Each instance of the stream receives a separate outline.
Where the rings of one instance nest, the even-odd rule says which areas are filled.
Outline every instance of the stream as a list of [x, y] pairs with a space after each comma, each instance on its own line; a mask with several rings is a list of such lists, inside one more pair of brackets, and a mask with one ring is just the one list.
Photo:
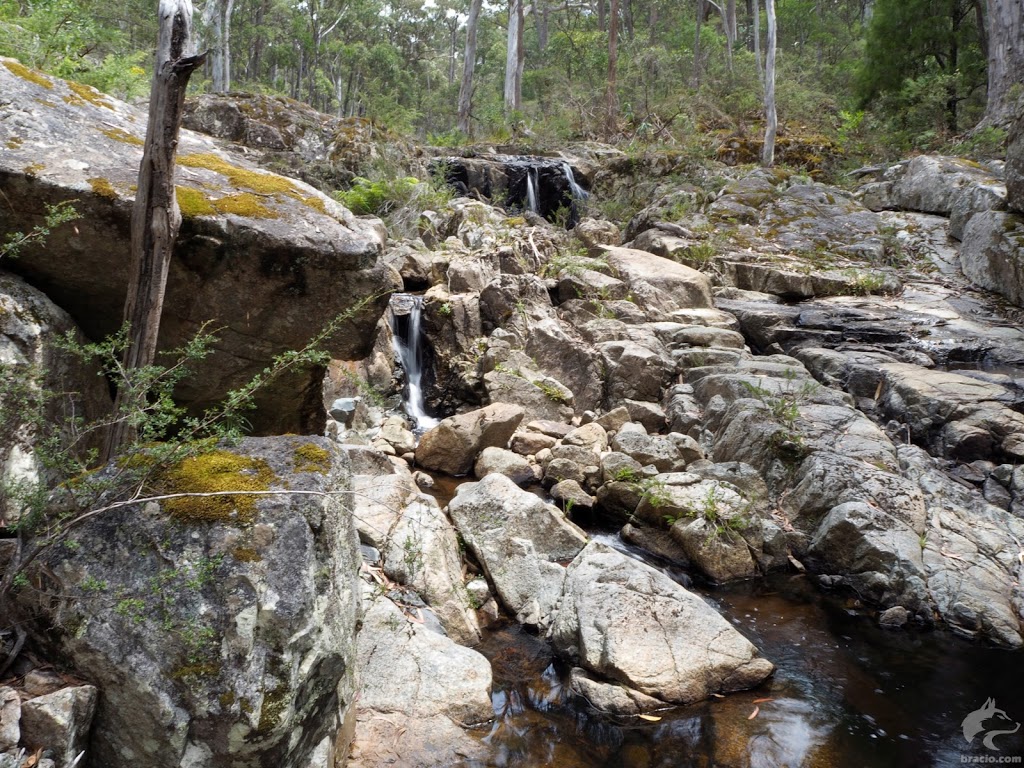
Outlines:
[[[554, 768], [676, 768], [681, 766], [849, 768], [871, 766], [961, 766], [962, 758], [1024, 755], [1024, 729], [997, 738], [998, 753], [982, 747], [980, 735], [969, 745], [960, 727], [965, 717], [991, 697], [1015, 722], [1024, 718], [1024, 667], [1020, 653], [993, 648], [958, 637], [949, 632], [914, 629], [891, 631], [879, 628], [875, 614], [849, 595], [823, 594], [806, 576], [779, 574], [764, 579], [714, 587], [692, 587], [738, 627], [778, 667], [774, 676], [760, 688], [656, 713], [658, 721], [599, 715], [568, 692], [568, 666], [554, 657], [547, 644], [514, 625], [493, 631], [479, 650], [491, 660], [494, 677], [492, 699], [496, 718], [483, 739], [492, 749], [492, 766], [550, 766]], [[641, 554], [608, 533], [597, 538], [637, 558]]]

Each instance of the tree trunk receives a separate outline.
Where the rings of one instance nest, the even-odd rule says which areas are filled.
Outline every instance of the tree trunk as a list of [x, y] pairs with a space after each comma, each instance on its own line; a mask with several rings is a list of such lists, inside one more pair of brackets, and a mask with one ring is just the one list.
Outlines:
[[[726, 51], [727, 65], [729, 73], [733, 73], [733, 47], [734, 39], [728, 13], [728, 6], [723, 2], [719, 7], [727, 40]], [[734, 0], [730, 0], [734, 12]]]
[[703, 25], [705, 13], [705, 0], [697, 0], [696, 5], [696, 25], [695, 38], [693, 50], [693, 59], [692, 85], [694, 89], [699, 89], [701, 82], [701, 30]]
[[222, 93], [230, 90], [230, 20], [234, 0], [208, 0], [203, 11], [203, 23], [211, 35], [210, 56], [209, 64], [213, 92]]
[[774, 164], [775, 144], [777, 129], [777, 117], [775, 99], [776, 57], [777, 34], [776, 25], [775, 0], [766, 0], [767, 24], [768, 28], [766, 72], [765, 83], [765, 109], [766, 127], [762, 158], [762, 166], [769, 167]]
[[467, 21], [463, 72], [458, 101], [458, 130], [464, 134], [469, 135], [472, 97], [472, 84], [475, 66], [477, 39], [477, 28], [483, 0], [472, 0]]
[[1020, 90], [1020, 83], [1024, 83], [1024, 4], [1019, 0], [987, 0], [988, 60], [988, 93], [986, 110], [982, 125], [1007, 128], [1013, 121], [1021, 98], [1014, 93]]
[[539, 13], [536, 17], [538, 40], [538, 47], [540, 52], [544, 53], [548, 47], [549, 35], [549, 8], [547, 0], [541, 0]]
[[753, 49], [756, 62], [757, 71], [759, 79], [763, 87], [765, 79], [764, 68], [761, 54], [760, 43], [760, 0], [753, 0]]
[[608, 34], [608, 68], [606, 92], [606, 110], [605, 133], [610, 138], [617, 132], [618, 113], [617, 80], [617, 49], [619, 0], [611, 0], [609, 33]]
[[506, 113], [521, 108], [521, 88], [522, 28], [524, 14], [522, 0], [510, 0], [508, 27], [504, 92], [504, 106]]
[[[128, 344], [121, 363], [127, 372], [152, 364], [155, 358], [160, 319], [170, 261], [181, 220], [174, 187], [175, 155], [188, 80], [195, 68], [204, 62], [206, 55], [192, 56], [191, 26], [193, 9], [190, 0], [160, 0], [158, 41], [150, 99], [148, 127], [131, 220], [131, 269], [124, 317], [129, 326]], [[124, 411], [133, 407], [131, 400], [140, 394], [128, 392], [126, 382], [120, 382], [114, 408], [118, 421], [110, 428], [104, 448], [104, 458], [109, 461], [134, 436]]]
[[598, 20], [598, 27], [599, 31], [604, 32], [607, 26], [606, 21], [606, 9], [605, 0], [597, 0]]

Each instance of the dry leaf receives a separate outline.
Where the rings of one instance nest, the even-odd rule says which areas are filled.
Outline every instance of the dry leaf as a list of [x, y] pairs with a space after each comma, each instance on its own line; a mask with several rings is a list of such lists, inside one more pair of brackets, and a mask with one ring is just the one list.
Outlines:
[[750, 720], [756, 718], [759, 713], [760, 709], [757, 705], [754, 709], [750, 714], [747, 719]]
[[649, 715], [645, 714], [639, 714], [638, 717], [644, 720], [654, 722], [660, 721], [662, 718], [658, 716]]
[[769, 702], [774, 701], [774, 698], [769, 697], [765, 698], [759, 698], [752, 701], [755, 705], [757, 704]]
[[711, 693], [710, 695], [715, 698], [724, 699], [725, 697], [724, 695], [717, 693]]

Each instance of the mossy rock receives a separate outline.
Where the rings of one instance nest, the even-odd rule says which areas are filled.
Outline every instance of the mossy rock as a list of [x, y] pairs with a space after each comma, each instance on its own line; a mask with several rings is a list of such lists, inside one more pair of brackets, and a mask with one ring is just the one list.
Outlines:
[[188, 496], [169, 499], [163, 504], [172, 517], [185, 522], [210, 521], [224, 521], [248, 524], [254, 519], [261, 491], [269, 491], [278, 478], [264, 459], [240, 456], [225, 450], [217, 450], [185, 459], [162, 474], [161, 485], [164, 493], [225, 494], [208, 496]]

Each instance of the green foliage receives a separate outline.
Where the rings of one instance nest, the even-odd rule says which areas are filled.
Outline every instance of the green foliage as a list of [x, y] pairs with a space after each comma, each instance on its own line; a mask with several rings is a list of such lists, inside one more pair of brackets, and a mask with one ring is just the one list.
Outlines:
[[37, 225], [27, 232], [14, 232], [7, 235], [0, 247], [0, 257], [16, 258], [25, 247], [35, 244], [45, 248], [45, 239], [50, 235], [52, 230], [63, 224], [80, 218], [73, 204], [76, 200], [59, 202], [58, 204], [46, 204], [46, 213], [43, 224]]
[[436, 177], [424, 182], [412, 177], [392, 177], [385, 172], [375, 181], [360, 177], [355, 178], [350, 189], [333, 193], [335, 198], [357, 215], [375, 215], [383, 218], [393, 233], [399, 236], [414, 235], [420, 214], [425, 210], [442, 210], [452, 199], [452, 190]]

